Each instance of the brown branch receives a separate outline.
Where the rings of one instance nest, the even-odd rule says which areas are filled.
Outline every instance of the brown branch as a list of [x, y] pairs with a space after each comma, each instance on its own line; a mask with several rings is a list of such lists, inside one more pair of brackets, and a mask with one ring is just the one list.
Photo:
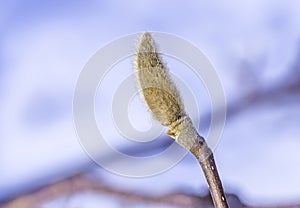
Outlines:
[[217, 168], [212, 151], [209, 148], [206, 144], [201, 147], [202, 151], [208, 151], [209, 155], [203, 154], [202, 152], [202, 158], [197, 158], [201, 166], [207, 180], [212, 197], [213, 200], [216, 207], [221, 208], [227, 208], [228, 206], [227, 200], [225, 196], [224, 190], [222, 186], [221, 180], [218, 173]]
[[210, 198], [206, 196], [201, 197], [190, 195], [184, 193], [176, 192], [159, 196], [153, 196], [139, 193], [135, 193], [108, 185], [97, 182], [88, 177], [81, 175], [78, 175], [71, 177], [55, 183], [46, 186], [33, 192], [18, 196], [0, 205], [1, 208], [30, 208], [38, 206], [38, 205], [62, 196], [70, 196], [75, 193], [79, 192], [88, 191], [96, 192], [102, 194], [107, 194], [116, 196], [120, 198], [125, 202], [146, 203], [163, 204], [172, 205], [178, 207], [207, 207], [212, 204]]
[[[33, 208], [62, 196], [70, 197], [76, 193], [89, 192], [93, 192], [101, 194], [106, 194], [110, 196], [113, 196], [125, 203], [138, 203], [161, 204], [177, 207], [199, 208], [204, 207], [210, 207], [213, 205], [209, 194], [202, 196], [198, 196], [182, 192], [174, 192], [157, 196], [134, 192], [127, 190], [114, 187], [108, 184], [104, 184], [101, 182], [81, 174], [74, 176], [45, 186], [32, 192], [17, 196], [13, 199], [9, 200], [4, 203], [0, 204], [0, 208]], [[250, 208], [300, 208], [300, 205], [268, 206], [247, 206], [242, 203], [236, 195], [232, 194], [227, 194], [228, 201], [231, 208], [243, 208], [241, 207]]]

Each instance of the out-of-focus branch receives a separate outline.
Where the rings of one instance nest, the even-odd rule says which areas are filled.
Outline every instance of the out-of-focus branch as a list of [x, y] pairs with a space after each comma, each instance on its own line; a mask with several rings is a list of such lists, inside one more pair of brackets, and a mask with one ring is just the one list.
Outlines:
[[115, 196], [120, 198], [125, 202], [148, 203], [163, 204], [172, 205], [178, 207], [197, 207], [207, 207], [213, 204], [209, 196], [199, 197], [183, 193], [177, 192], [159, 196], [154, 196], [138, 193], [132, 192], [101, 183], [91, 179], [91, 178], [81, 175], [77, 175], [72, 177], [65, 179], [59, 182], [53, 183], [33, 192], [18, 196], [13, 199], [6, 202], [1, 205], [2, 208], [28, 208], [37, 207], [38, 205], [62, 196], [69, 196], [73, 194], [78, 192], [89, 191], [96, 192], [100, 194], [107, 194]]
[[[159, 204], [177, 207], [202, 208], [207, 207], [212, 207], [212, 202], [209, 194], [204, 196], [198, 196], [182, 192], [174, 192], [167, 194], [157, 196], [134, 192], [114, 187], [112, 185], [106, 184], [86, 176], [80, 174], [46, 186], [35, 191], [18, 196], [4, 203], [0, 204], [0, 208], [30, 208], [39, 207], [39, 205], [63, 196], [69, 197], [76, 193], [87, 192], [93, 192], [101, 194], [105, 194], [116, 197], [123, 203], [138, 203]], [[245, 206], [238, 198], [238, 197], [232, 194], [227, 194], [229, 204], [231, 208], [240, 208], [244, 207], [255, 208], [300, 208], [300, 205], [272, 206]]]
[[[294, 64], [289, 68], [287, 76], [283, 76], [279, 82], [275, 83], [264, 89], [258, 88], [253, 87], [252, 90], [243, 95], [227, 104], [226, 117], [226, 122], [240, 113], [250, 108], [256, 107], [262, 105], [266, 103], [270, 103], [289, 102], [291, 99], [296, 100], [300, 100], [300, 59], [297, 59]], [[211, 117], [210, 113], [206, 113], [201, 119], [200, 129], [205, 129], [209, 128]], [[299, 58], [300, 56], [300, 49], [299, 51]]]

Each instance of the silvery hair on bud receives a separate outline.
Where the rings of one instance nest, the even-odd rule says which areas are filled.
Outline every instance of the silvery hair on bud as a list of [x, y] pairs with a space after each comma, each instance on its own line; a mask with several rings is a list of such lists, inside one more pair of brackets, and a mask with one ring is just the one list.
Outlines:
[[146, 32], [141, 35], [141, 36], [137, 45], [137, 50], [135, 56], [135, 63], [136, 75], [140, 92], [140, 93], [148, 108], [155, 118], [163, 125], [170, 125], [185, 115], [184, 106], [179, 93], [168, 72], [168, 70], [156, 50], [156, 47], [153, 39], [150, 33]]

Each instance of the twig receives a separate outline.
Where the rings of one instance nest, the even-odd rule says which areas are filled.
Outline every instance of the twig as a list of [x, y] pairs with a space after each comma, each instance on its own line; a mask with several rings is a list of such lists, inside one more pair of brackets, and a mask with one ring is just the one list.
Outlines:
[[212, 152], [204, 140], [195, 129], [189, 116], [185, 113], [184, 106], [179, 93], [168, 72], [164, 64], [156, 51], [155, 43], [151, 36], [151, 34], [146, 32], [142, 34], [137, 47], [137, 52], [135, 58], [135, 65], [138, 84], [142, 97], [150, 111], [153, 115], [161, 124], [169, 127], [167, 134], [174, 138], [177, 143], [178, 143], [191, 152], [198, 160], [206, 177], [215, 207], [222, 208], [228, 207], [226, 199], [213, 156]]
[[172, 125], [167, 133], [171, 136], [175, 138], [178, 143], [190, 151], [197, 159], [202, 168], [209, 186], [209, 187], [215, 207], [222, 208], [228, 207], [227, 202], [219, 175], [217, 169], [212, 151], [208, 146], [203, 137], [198, 134], [192, 123], [190, 118], [186, 116], [182, 119], [180, 119]]

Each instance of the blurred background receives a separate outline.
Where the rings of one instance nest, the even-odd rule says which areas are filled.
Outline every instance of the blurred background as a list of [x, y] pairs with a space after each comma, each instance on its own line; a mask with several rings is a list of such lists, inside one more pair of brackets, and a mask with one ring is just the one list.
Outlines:
[[[99, 49], [115, 39], [128, 34], [145, 31], [160, 31], [174, 34], [190, 41], [208, 57], [222, 81], [227, 102], [227, 119], [223, 134], [215, 151], [216, 161], [231, 207], [300, 207], [300, 107], [300, 2], [295, 0], [281, 1], [277, 0], [213, 1], [160, 1], [156, 0], [134, 1], [118, 1], [76, 0], [72, 1], [2, 0], [0, 4], [0, 188], [0, 207], [24, 208], [29, 207], [151, 207], [211, 207], [206, 182], [196, 160], [190, 154], [174, 167], [160, 174], [143, 178], [131, 178], [113, 174], [96, 165], [87, 155], [78, 140], [73, 122], [72, 101], [77, 78], [90, 57]], [[101, 113], [107, 113], [106, 139], [111, 137], [111, 144], [133, 155], [150, 155], [162, 151], [174, 141], [163, 134], [154, 141], [137, 148], [132, 142], [126, 142], [111, 121], [110, 113], [112, 96], [120, 78], [131, 74], [133, 70], [132, 58], [128, 58], [111, 68], [112, 73], [99, 89], [95, 99], [99, 104], [95, 109], [97, 120], [101, 122]], [[186, 78], [185, 82], [196, 97], [200, 114], [190, 116], [200, 119], [199, 132], [205, 136], [209, 128], [210, 116], [209, 100], [203, 99], [198, 88], [205, 89], [202, 83], [192, 78]], [[148, 129], [152, 122], [144, 105], [136, 95], [130, 105], [128, 113], [133, 126], [141, 130]], [[175, 73], [181, 65], [170, 58], [164, 57], [171, 71]]]

